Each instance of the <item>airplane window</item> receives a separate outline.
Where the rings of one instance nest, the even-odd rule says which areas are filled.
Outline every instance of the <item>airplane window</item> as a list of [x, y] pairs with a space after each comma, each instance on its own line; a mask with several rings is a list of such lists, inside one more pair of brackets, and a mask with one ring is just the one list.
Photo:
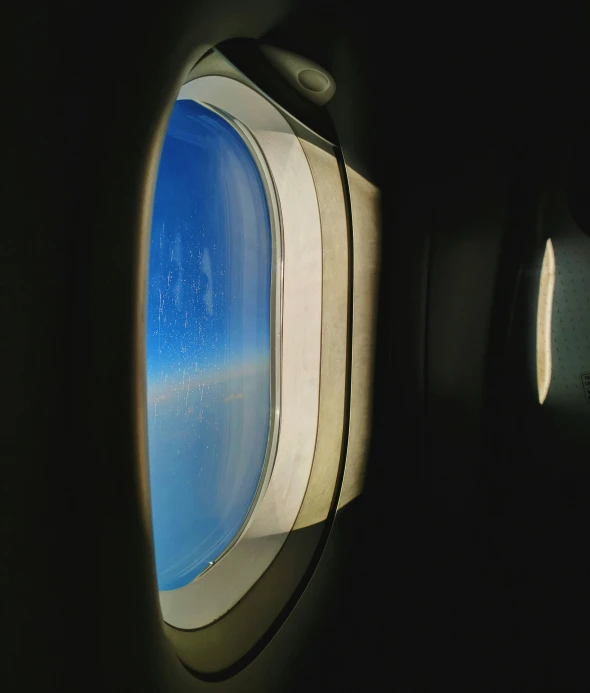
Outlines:
[[547, 239], [541, 270], [538, 300], [536, 348], [537, 356], [537, 379], [539, 403], [543, 404], [547, 397], [551, 383], [552, 373], [552, 361], [551, 344], [553, 299], [555, 284], [555, 275], [556, 271], [554, 251], [552, 241]]
[[221, 618], [248, 593], [274, 561], [293, 529], [308, 488], [318, 431], [322, 321], [322, 235], [316, 189], [306, 153], [282, 112], [253, 88], [225, 76], [206, 75], [187, 81], [178, 94], [163, 147], [154, 200], [148, 299], [148, 428], [153, 524], [161, 613], [166, 624], [179, 629], [201, 628]]
[[272, 239], [268, 202], [258, 165], [241, 134], [220, 114], [192, 100], [178, 100], [174, 106], [163, 147], [155, 191], [150, 251], [147, 326], [147, 378], [150, 481], [157, 574], [160, 590], [172, 590], [187, 585], [217, 560], [239, 535], [253, 506], [264, 472], [271, 422], [271, 309]]

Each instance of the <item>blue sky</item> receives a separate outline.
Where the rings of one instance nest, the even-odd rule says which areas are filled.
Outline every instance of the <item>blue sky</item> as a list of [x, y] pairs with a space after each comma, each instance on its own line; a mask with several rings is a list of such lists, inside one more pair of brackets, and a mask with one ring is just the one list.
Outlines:
[[255, 162], [239, 134], [222, 118], [194, 101], [178, 101], [173, 109], [159, 167], [152, 222], [149, 269], [147, 332], [148, 419], [152, 505], [158, 576], [161, 589], [172, 589], [188, 583], [219, 555], [242, 524], [258, 484], [268, 436], [270, 409], [270, 304], [271, 239], [268, 209], [262, 184]]

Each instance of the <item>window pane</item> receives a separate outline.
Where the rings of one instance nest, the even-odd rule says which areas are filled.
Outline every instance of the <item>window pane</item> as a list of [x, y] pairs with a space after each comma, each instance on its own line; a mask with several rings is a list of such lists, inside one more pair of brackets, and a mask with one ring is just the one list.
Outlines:
[[253, 157], [238, 132], [220, 116], [191, 100], [176, 101], [165, 140], [156, 185], [150, 252], [147, 327], [148, 421], [152, 513], [159, 589], [168, 590], [187, 585], [224, 551], [243, 525], [253, 501], [261, 477], [267, 445], [271, 410], [270, 388], [271, 229], [268, 206], [262, 180]]

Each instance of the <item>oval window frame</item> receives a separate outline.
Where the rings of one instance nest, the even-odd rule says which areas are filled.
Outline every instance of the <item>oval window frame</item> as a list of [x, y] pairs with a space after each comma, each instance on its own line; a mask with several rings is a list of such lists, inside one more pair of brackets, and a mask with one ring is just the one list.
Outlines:
[[[202, 76], [225, 76], [249, 86], [281, 112], [296, 134], [305, 152], [315, 185], [321, 222], [323, 262], [322, 302], [322, 338], [318, 428], [311, 475], [296, 523], [279, 553], [266, 571], [237, 604], [220, 618], [202, 629], [182, 630], [163, 622], [164, 631], [178, 657], [197, 679], [211, 682], [222, 681], [238, 673], [263, 650], [290, 615], [323, 561], [333, 522], [340, 509], [361, 493], [370, 431], [370, 410], [373, 373], [373, 337], [375, 332], [377, 291], [379, 280], [378, 261], [380, 242], [379, 192], [375, 185], [365, 179], [347, 164], [326, 112], [317, 108], [314, 114], [300, 113], [301, 120], [285, 109], [281, 93], [269, 94], [257, 85], [258, 74], [254, 66], [246, 64], [246, 74], [227, 57], [223, 46], [187, 59], [181, 84]], [[324, 124], [318, 130], [316, 120]]]

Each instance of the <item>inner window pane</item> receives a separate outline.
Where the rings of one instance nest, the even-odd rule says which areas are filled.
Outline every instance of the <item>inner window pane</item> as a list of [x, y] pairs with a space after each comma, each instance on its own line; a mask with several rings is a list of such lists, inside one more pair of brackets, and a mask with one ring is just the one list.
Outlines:
[[153, 527], [159, 588], [166, 591], [187, 585], [226, 549], [243, 525], [256, 494], [265, 461], [271, 413], [270, 383], [271, 237], [270, 216], [264, 187], [256, 162], [240, 134], [224, 118], [192, 100], [176, 101], [164, 143], [156, 186], [150, 250], [147, 327], [147, 373], [149, 456]]

